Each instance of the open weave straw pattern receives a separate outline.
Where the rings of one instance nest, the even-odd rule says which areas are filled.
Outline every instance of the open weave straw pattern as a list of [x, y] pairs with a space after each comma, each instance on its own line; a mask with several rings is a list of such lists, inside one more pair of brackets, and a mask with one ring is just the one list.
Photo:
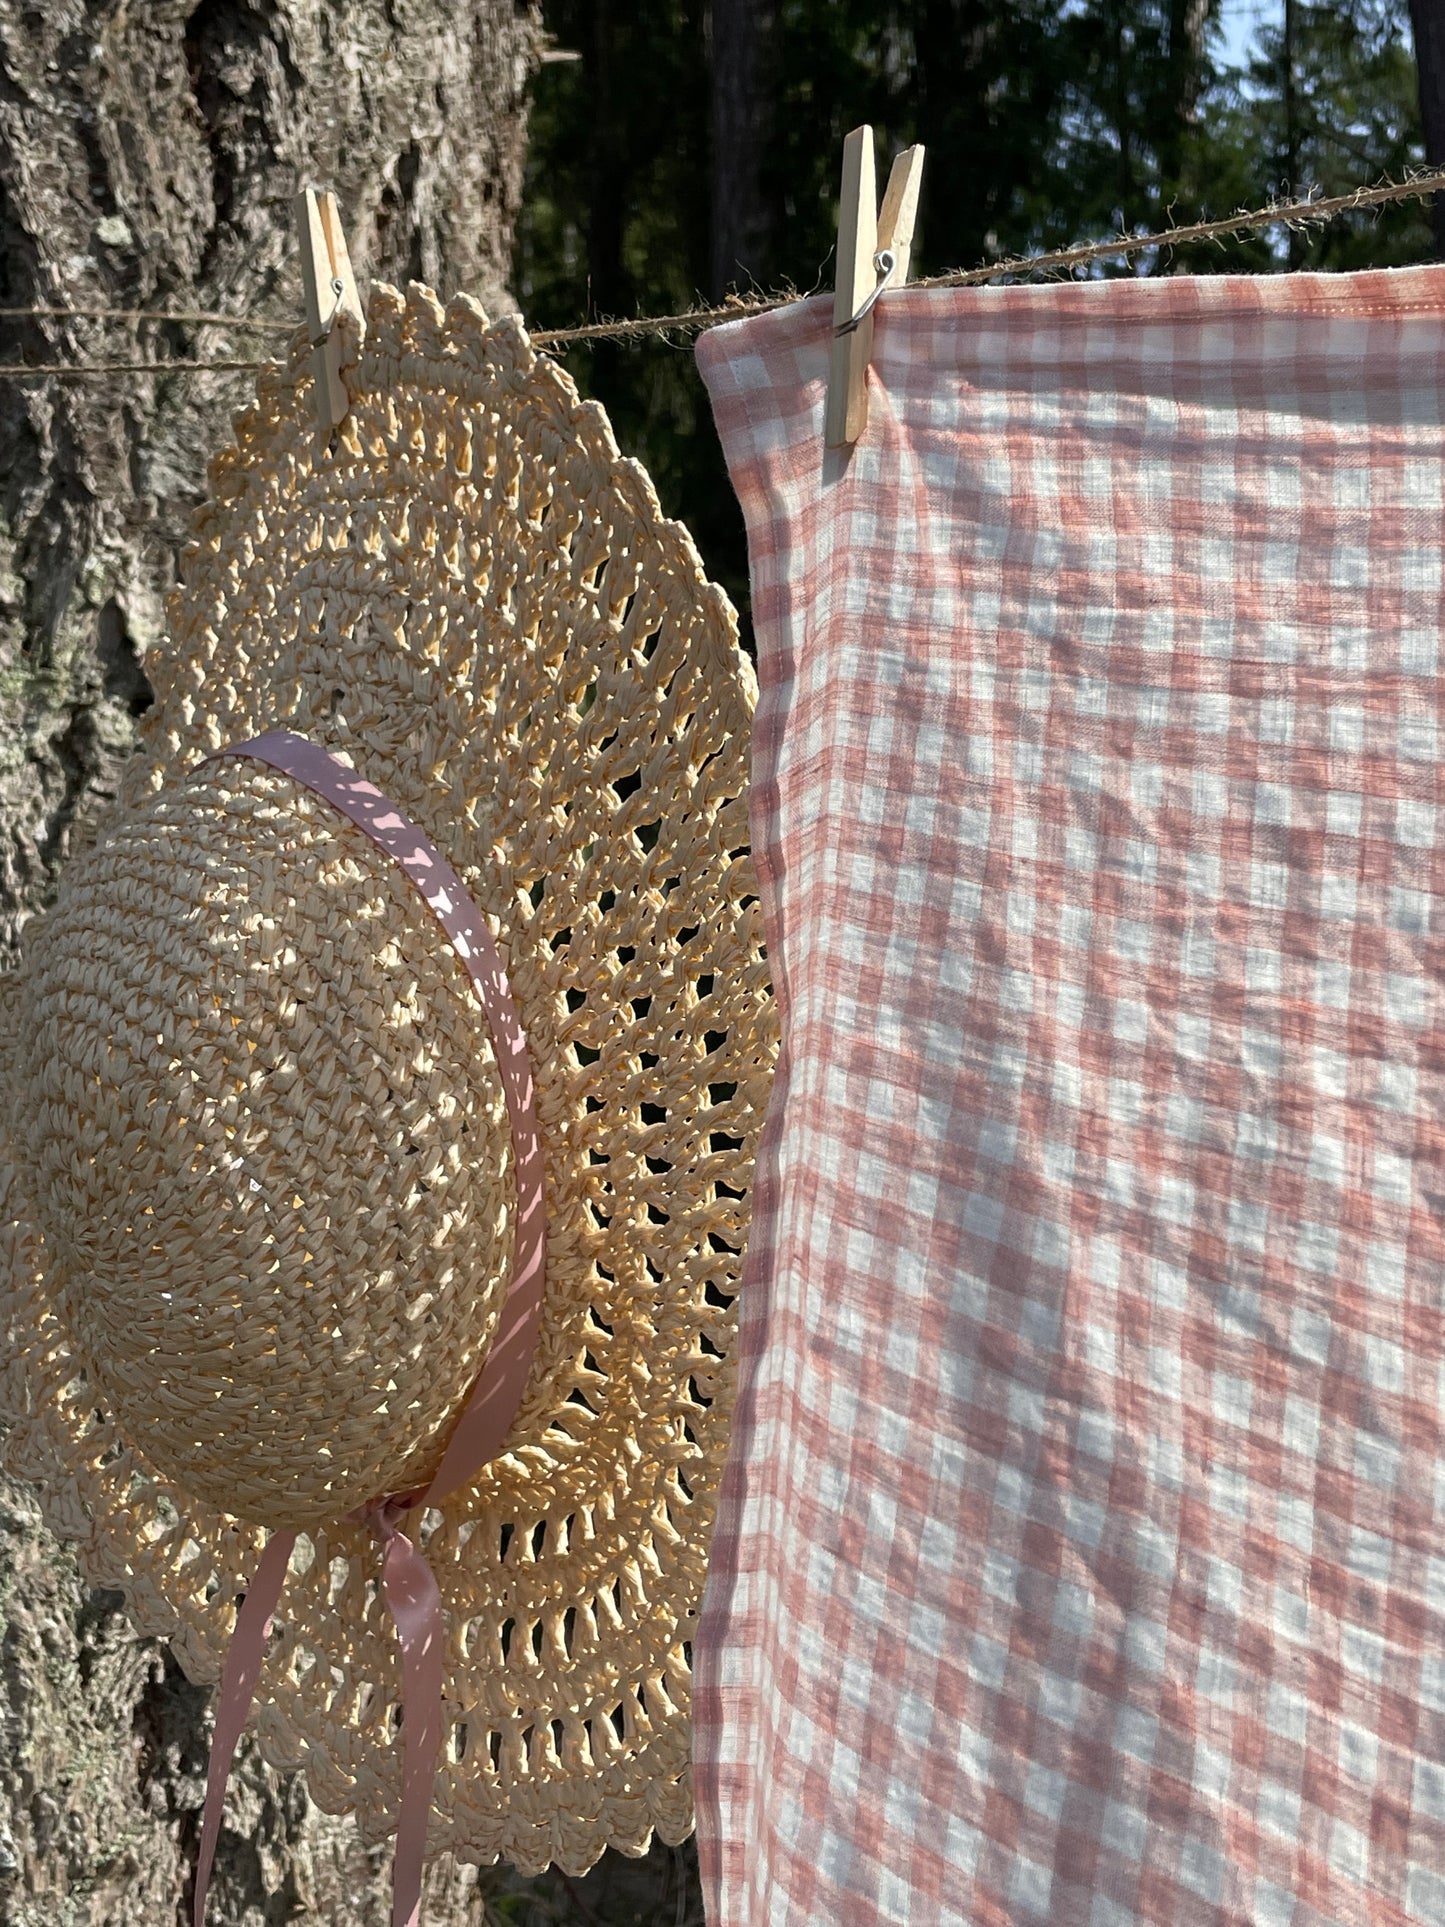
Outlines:
[[[317, 447], [303, 346], [265, 376], [213, 478], [171, 609], [171, 646], [148, 663], [160, 697], [100, 842], [76, 863], [4, 998], [18, 1098], [17, 1169], [1, 1172], [0, 1393], [11, 1470], [38, 1483], [52, 1527], [76, 1541], [91, 1580], [125, 1590], [140, 1629], [168, 1635], [192, 1678], [214, 1680], [265, 1532], [254, 1522], [277, 1473], [293, 1473], [306, 1517], [263, 1680], [257, 1723], [269, 1759], [305, 1769], [314, 1797], [379, 1837], [395, 1825], [400, 1763], [396, 1640], [377, 1591], [375, 1541], [325, 1508], [357, 1497], [390, 1449], [382, 1486], [431, 1461], [437, 1426], [487, 1340], [510, 1255], [511, 1160], [484, 1023], [446, 947], [383, 858], [286, 779], [246, 763], [191, 770], [208, 753], [277, 725], [321, 740], [387, 793], [451, 858], [497, 937], [534, 1058], [549, 1191], [544, 1335], [507, 1452], [423, 1523], [448, 1622], [445, 1751], [429, 1844], [476, 1860], [583, 1871], [610, 1843], [632, 1853], [689, 1831], [689, 1648], [729, 1417], [733, 1318], [753, 1157], [776, 1047], [747, 837], [745, 771], [753, 686], [730, 609], [637, 465], [619, 458], [604, 416], [508, 322], [415, 289], [375, 289], [349, 415], [329, 453]], [[164, 1411], [141, 1369], [147, 1345], [186, 1349], [146, 1308], [113, 1216], [144, 1229], [187, 1299], [231, 1449], [192, 1461], [197, 1413]], [[292, 1295], [317, 1292], [320, 1332], [285, 1356], [296, 1322], [278, 1311], [267, 1338], [206, 1296], [204, 1240], [269, 1238]], [[197, 1126], [187, 1156], [206, 1146], [190, 1202], [147, 1198], [60, 1146], [144, 1145], [149, 1093]], [[390, 1252], [399, 1291], [365, 1290], [320, 1252], [350, 1222], [366, 1260]], [[246, 986], [246, 1038], [202, 988], [214, 970]], [[303, 1371], [330, 1343], [346, 1398], [318, 1401]], [[441, 1338], [423, 1351], [396, 1324], [422, 1295]], [[285, 1200], [263, 1160], [280, 1133], [301, 1182]], [[256, 1103], [253, 1058], [265, 1058], [267, 1134], [238, 1144]], [[89, 1108], [119, 1062], [125, 1095], [104, 1131]], [[41, 1238], [38, 1205], [90, 1235]], [[329, 1423], [334, 1451], [320, 1474], [308, 1452]], [[105, 927], [121, 901], [133, 916], [126, 944]], [[244, 960], [270, 959], [264, 998]], [[500, 1223], [501, 1260], [480, 1233]]]

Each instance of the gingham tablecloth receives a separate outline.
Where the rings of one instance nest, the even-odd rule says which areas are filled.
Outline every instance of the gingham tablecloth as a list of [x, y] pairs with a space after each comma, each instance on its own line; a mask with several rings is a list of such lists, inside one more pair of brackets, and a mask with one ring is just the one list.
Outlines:
[[754, 835], [786, 1045], [759, 1173], [745, 1300], [740, 1405], [697, 1654], [696, 1785], [710, 1926], [1306, 1927], [1445, 1922], [1445, 858], [1441, 654], [1445, 473], [1445, 272], [1426, 269], [1333, 278], [1212, 279], [890, 295], [879, 307], [867, 435], [846, 461], [821, 448], [830, 305], [816, 301], [707, 335], [698, 351], [749, 530], [762, 693], [755, 729]]

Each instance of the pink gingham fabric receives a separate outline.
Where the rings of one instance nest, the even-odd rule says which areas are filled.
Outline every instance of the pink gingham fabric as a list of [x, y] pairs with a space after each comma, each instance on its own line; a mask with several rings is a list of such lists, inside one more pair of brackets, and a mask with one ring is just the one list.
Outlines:
[[823, 455], [829, 304], [815, 301], [707, 335], [698, 352], [749, 531], [762, 695], [755, 728], [754, 836], [785, 1045], [758, 1178], [743, 1320], [740, 1402], [696, 1656], [699, 1833], [710, 1927], [1225, 1927], [1440, 1927], [1445, 1921], [1445, 696], [1441, 658], [1445, 498], [1445, 271], [1178, 280], [887, 295], [878, 310], [868, 431], [850, 457]]

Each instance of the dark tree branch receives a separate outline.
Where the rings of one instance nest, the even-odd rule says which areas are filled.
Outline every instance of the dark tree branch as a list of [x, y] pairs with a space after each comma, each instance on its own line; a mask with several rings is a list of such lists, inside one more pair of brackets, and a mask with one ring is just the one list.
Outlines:
[[[1420, 104], [1427, 160], [1433, 165], [1445, 164], [1445, 0], [1409, 0], [1417, 62]], [[1445, 260], [1445, 194], [1437, 194], [1432, 199], [1431, 214], [1437, 256]]]

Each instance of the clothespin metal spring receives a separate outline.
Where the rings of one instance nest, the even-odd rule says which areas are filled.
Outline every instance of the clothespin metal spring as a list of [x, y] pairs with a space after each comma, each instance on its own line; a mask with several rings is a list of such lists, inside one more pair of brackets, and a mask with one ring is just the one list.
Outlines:
[[310, 344], [314, 350], [324, 346], [335, 328], [342, 300], [346, 293], [345, 284], [339, 276], [333, 278], [330, 285], [336, 303], [320, 332], [310, 337]]
[[897, 263], [897, 256], [891, 248], [881, 248], [873, 255], [873, 266], [878, 278], [877, 285], [851, 318], [835, 327], [835, 337], [852, 333], [869, 314], [888, 285]]

